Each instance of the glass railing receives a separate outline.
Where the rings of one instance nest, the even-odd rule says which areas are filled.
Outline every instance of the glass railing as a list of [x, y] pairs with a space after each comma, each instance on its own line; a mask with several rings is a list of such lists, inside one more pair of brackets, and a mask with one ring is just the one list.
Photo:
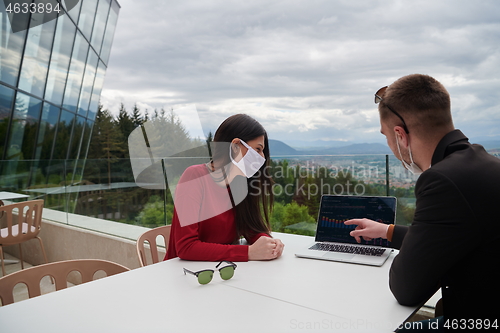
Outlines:
[[[87, 160], [16, 160], [0, 161], [0, 191], [29, 195], [28, 200], [44, 199], [45, 208], [63, 213], [61, 222], [71, 225], [77, 216], [85, 216], [152, 228], [171, 223], [173, 211], [173, 201], [169, 188], [178, 178], [172, 180], [166, 179], [167, 187], [163, 182], [158, 186], [138, 186], [135, 180], [130, 159], [89, 159]], [[390, 155], [301, 155], [299, 156], [274, 156], [271, 161], [270, 170], [274, 180], [272, 189], [274, 196], [274, 207], [270, 217], [272, 229], [279, 232], [314, 235], [320, 199], [322, 194], [381, 196], [396, 196], [398, 200], [396, 223], [407, 225], [411, 223], [415, 205], [413, 190], [416, 178], [407, 172], [398, 160]], [[166, 168], [176, 163], [172, 158], [165, 161]], [[191, 164], [203, 163], [203, 159], [192, 159]]]

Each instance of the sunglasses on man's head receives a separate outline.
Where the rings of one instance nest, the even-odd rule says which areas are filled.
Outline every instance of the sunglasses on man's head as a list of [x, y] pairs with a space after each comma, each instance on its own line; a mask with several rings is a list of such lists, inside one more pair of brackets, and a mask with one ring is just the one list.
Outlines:
[[[221, 261], [216, 267], [218, 270], [222, 279], [227, 280], [231, 279], [234, 275], [234, 272], [237, 266], [235, 263], [228, 261]], [[210, 269], [203, 270], [196, 272], [191, 271], [184, 268], [184, 274], [188, 273], [194, 275], [198, 278], [198, 282], [203, 285], [207, 284], [213, 279], [214, 270]], [[218, 267], [224, 263], [228, 264], [220, 268]]]
[[[374, 98], [375, 104], [381, 103], [379, 102], [383, 101], [383, 97], [388, 87], [389, 86], [387, 86], [380, 88], [375, 94], [375, 100]], [[394, 110], [387, 104], [385, 104], [386, 107], [401, 120], [403, 124], [403, 128], [408, 135], [409, 133], [409, 132], [405, 122], [401, 115]]]

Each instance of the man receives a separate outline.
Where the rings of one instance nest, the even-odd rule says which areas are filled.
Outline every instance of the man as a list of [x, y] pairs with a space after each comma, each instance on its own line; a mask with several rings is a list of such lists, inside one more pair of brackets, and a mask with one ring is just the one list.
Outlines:
[[366, 219], [357, 219], [344, 222], [358, 226], [350, 234], [358, 240], [382, 237], [390, 240], [392, 245], [400, 251], [392, 263], [389, 282], [391, 290], [400, 304], [412, 306], [422, 304], [441, 287], [442, 293], [444, 319], [497, 319], [500, 315], [500, 269], [498, 264], [500, 259], [500, 159], [488, 154], [481, 145], [472, 145], [461, 131], [454, 129], [451, 113], [449, 93], [438, 81], [427, 75], [414, 74], [400, 78], [391, 85], [380, 89], [374, 97], [379, 107], [382, 134], [386, 136], [388, 144], [395, 155], [411, 173], [421, 174], [415, 186], [416, 208], [412, 226], [390, 226]]

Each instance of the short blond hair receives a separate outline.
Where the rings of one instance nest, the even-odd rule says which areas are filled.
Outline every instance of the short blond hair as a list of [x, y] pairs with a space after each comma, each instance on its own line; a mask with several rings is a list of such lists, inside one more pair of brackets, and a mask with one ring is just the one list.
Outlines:
[[389, 108], [389, 107], [399, 113], [404, 120], [408, 128], [409, 132], [414, 132], [420, 134], [434, 133], [441, 130], [448, 130], [453, 124], [451, 113], [451, 108], [450, 95], [443, 85], [435, 79], [430, 76], [421, 74], [413, 74], [402, 77], [388, 87], [379, 106], [380, 117], [384, 121], [391, 117], [395, 117], [394, 113]]

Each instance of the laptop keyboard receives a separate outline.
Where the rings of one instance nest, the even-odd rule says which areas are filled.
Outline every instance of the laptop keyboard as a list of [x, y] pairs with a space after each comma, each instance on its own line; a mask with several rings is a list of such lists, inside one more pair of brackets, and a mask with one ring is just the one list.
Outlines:
[[347, 245], [335, 244], [316, 243], [308, 249], [312, 250], [329, 251], [347, 253], [366, 255], [377, 256], [381, 256], [386, 250], [385, 248], [365, 247]]

